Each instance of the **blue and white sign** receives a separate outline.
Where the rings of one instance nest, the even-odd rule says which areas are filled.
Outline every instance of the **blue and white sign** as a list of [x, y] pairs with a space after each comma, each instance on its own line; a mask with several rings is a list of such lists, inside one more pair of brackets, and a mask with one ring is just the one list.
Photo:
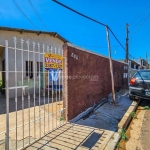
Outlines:
[[50, 82], [55, 81], [55, 82], [58, 81], [58, 80], [60, 76], [61, 70], [57, 69], [49, 69], [49, 78]]

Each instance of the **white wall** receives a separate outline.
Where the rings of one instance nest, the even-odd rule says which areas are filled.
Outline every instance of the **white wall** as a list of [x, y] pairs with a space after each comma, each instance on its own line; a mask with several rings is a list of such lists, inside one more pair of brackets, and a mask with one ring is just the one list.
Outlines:
[[[55, 53], [55, 52], [54, 48], [62, 50], [62, 45], [65, 43], [59, 39], [55, 37], [53, 37], [48, 34], [40, 34], [39, 36], [35, 33], [26, 33], [20, 34], [19, 32], [13, 31], [1, 31], [0, 29], [0, 45], [6, 46], [5, 45], [5, 40], [8, 40], [8, 44], [9, 50], [8, 48], [9, 54], [9, 72], [9, 87], [14, 87], [15, 85], [15, 50], [13, 49], [14, 47], [14, 36], [16, 36], [17, 40], [17, 47], [16, 54], [17, 60], [16, 58], [17, 66], [17, 85], [18, 87], [20, 82], [21, 84], [22, 78], [22, 62], [23, 64], [23, 81], [27, 81], [29, 79], [27, 78], [25, 70], [26, 70], [26, 66], [25, 62], [28, 61], [28, 52], [24, 51], [23, 52], [23, 60], [22, 57], [22, 51], [18, 50], [21, 48], [21, 44], [20, 39], [22, 38], [25, 40], [23, 45], [23, 49], [27, 51], [27, 47], [26, 40], [30, 39], [30, 46], [29, 61], [33, 61], [33, 69], [35, 66], [35, 71], [37, 72], [37, 62], [39, 62], [39, 54], [36, 53], [35, 56], [35, 60], [33, 60], [34, 55], [33, 50], [33, 46], [32, 42], [35, 41], [36, 45], [35, 48], [35, 52], [38, 52], [38, 41], [40, 44], [40, 53], [43, 53], [42, 44], [43, 44], [46, 46], [52, 46], [53, 48], [53, 53]], [[34, 82], [34, 77], [37, 84], [39, 80], [39, 78], [36, 73], [35, 73], [33, 78], [29, 80], [29, 84], [31, 84], [31, 86]], [[9, 93], [10, 93], [10, 97], [14, 97], [15, 95], [15, 90], [10, 90]], [[40, 62], [43, 62], [44, 60], [44, 55], [42, 54], [40, 54]], [[19, 97], [22, 93], [20, 88], [17, 92]], [[30, 93], [33, 93], [34, 88], [30, 88]], [[47, 52], [47, 50], [45, 47], [44, 52]], [[2, 57], [4, 57], [4, 53], [3, 52]], [[59, 51], [56, 51], [56, 53], [59, 53]], [[38, 89], [39, 88], [36, 88], [36, 92]]]
[[[62, 49], [62, 46], [64, 42], [59, 39], [56, 37], [54, 37], [49, 34], [43, 34], [37, 35], [37, 33], [30, 33], [24, 32], [23, 34], [19, 34], [21, 33], [17, 31], [6, 31], [0, 30], [0, 45], [6, 46], [5, 45], [5, 40], [8, 40], [9, 42], [9, 47], [14, 47], [14, 39], [13, 41], [14, 36], [16, 36], [18, 40], [17, 39], [18, 43], [17, 41], [17, 47], [19, 48], [21, 47], [20, 43], [20, 39], [23, 38], [25, 41], [29, 39], [30, 41], [30, 45], [34, 40], [37, 45], [38, 41], [40, 44], [44, 44], [50, 46]], [[27, 48], [25, 42], [24, 46], [25, 50]]]

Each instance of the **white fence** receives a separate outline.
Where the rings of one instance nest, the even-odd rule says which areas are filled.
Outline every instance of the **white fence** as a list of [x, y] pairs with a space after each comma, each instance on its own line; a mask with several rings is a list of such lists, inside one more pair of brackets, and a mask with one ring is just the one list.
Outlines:
[[[5, 89], [4, 87], [5, 94], [5, 98], [1, 102], [1, 107], [3, 107], [3, 110], [0, 115], [0, 127], [1, 125], [0, 134], [0, 149], [23, 149], [28, 145], [39, 139], [51, 131], [66, 123], [66, 100], [66, 96], [64, 93], [64, 85], [66, 84], [64, 79], [65, 73], [65, 69], [45, 70], [45, 53], [56, 54], [63, 56], [63, 55], [63, 51], [46, 45], [33, 42], [31, 44], [29, 40], [25, 41], [22, 39], [18, 40], [14, 36], [14, 47], [9, 47], [9, 41], [5, 40], [5, 70], [1, 71], [5, 74]], [[21, 48], [17, 48], [17, 44], [21, 44]], [[63, 57], [63, 61], [65, 62], [65, 58]], [[65, 66], [65, 63], [62, 65]]]

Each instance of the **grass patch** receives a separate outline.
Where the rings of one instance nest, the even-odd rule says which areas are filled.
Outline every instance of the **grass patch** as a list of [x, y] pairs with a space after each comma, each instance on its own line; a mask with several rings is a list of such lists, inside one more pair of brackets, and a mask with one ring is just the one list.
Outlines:
[[2, 80], [0, 80], [0, 87], [2, 84]]
[[131, 112], [130, 115], [132, 118], [135, 118], [136, 114], [135, 112]]
[[121, 139], [125, 141], [129, 139], [127, 137], [126, 134], [126, 130], [124, 129], [122, 129], [120, 135], [121, 135]]
[[145, 105], [144, 110], [150, 110], [150, 106], [146, 106]]
[[62, 117], [61, 116], [60, 121], [63, 121], [65, 119]]
[[119, 141], [116, 146], [118, 149], [121, 148]]

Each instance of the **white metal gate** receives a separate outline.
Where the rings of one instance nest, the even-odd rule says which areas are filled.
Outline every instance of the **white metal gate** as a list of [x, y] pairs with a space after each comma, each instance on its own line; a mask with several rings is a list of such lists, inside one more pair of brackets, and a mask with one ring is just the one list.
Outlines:
[[[22, 39], [18, 40], [14, 36], [14, 47], [8, 47], [9, 44], [7, 40], [5, 42], [5, 78], [6, 112], [0, 116], [3, 120], [0, 124], [1, 128], [0, 133], [0, 140], [5, 142], [0, 143], [0, 147], [8, 150], [19, 149], [23, 149], [23, 148], [44, 136], [47, 133], [57, 128], [67, 122], [66, 97], [67, 97], [64, 93], [64, 85], [66, 84], [64, 79], [65, 73], [65, 69], [45, 70], [45, 53], [63, 55], [63, 51], [46, 45], [41, 45], [38, 43], [28, 41], [30, 40], [25, 41]], [[17, 44], [20, 44], [21, 48], [17, 48]], [[65, 58], [63, 57], [63, 62], [65, 62]], [[65, 63], [62, 64], [65, 66]]]

